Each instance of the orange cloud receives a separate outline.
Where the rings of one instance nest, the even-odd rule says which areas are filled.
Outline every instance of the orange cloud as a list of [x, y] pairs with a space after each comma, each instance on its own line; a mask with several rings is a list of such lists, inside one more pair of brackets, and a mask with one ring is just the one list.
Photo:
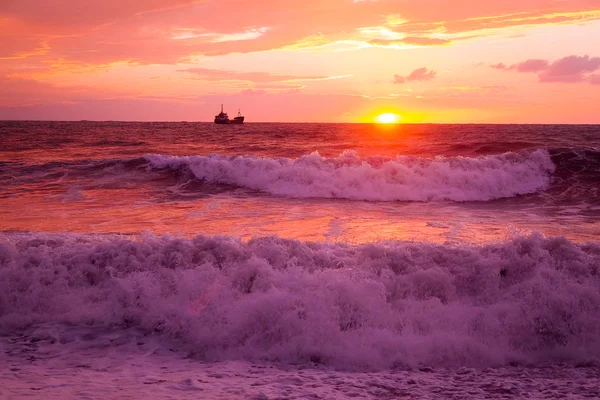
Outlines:
[[[364, 40], [375, 45], [390, 45], [396, 43], [415, 46], [445, 45], [457, 40], [482, 35], [482, 31], [490, 31], [519, 26], [565, 23], [579, 23], [587, 20], [600, 19], [600, 9], [594, 1], [584, 0], [561, 1], [549, 0], [508, 0], [500, 2], [469, 0], [394, 1], [388, 0], [350, 2], [346, 0], [311, 0], [282, 2], [278, 0], [266, 0], [259, 2], [232, 0], [172, 0], [166, 6], [163, 0], [104, 0], [46, 2], [39, 0], [4, 0], [0, 16], [11, 23], [10, 35], [0, 35], [3, 57], [16, 57], [43, 53], [49, 57], [103, 63], [122, 61], [145, 63], [170, 63], [184, 61], [192, 56], [270, 50], [305, 42], [307, 38], [319, 34], [324, 42], [333, 42], [341, 40]], [[395, 38], [364, 38], [359, 29], [368, 26], [387, 26], [389, 32], [398, 34]]]
[[165, 0], [89, 0], [85, 1], [71, 0], [65, 0], [49, 2], [38, 0], [4, 0], [0, 11], [0, 15], [13, 16], [25, 22], [38, 27], [37, 32], [59, 28], [65, 29], [61, 33], [69, 33], [80, 32], [81, 27], [98, 26], [150, 12], [163, 11], [199, 2], [195, 0], [169, 0], [167, 6]]
[[374, 39], [368, 40], [368, 43], [372, 45], [385, 47], [406, 46], [436, 46], [449, 44], [452, 42], [449, 40], [441, 39], [437, 38], [423, 37], [412, 36], [414, 37], [406, 37], [400, 40], [388, 39]]
[[402, 42], [410, 45], [423, 46], [434, 46], [450, 44], [452, 42], [446, 39], [427, 37], [410, 36], [403, 39], [402, 38]]

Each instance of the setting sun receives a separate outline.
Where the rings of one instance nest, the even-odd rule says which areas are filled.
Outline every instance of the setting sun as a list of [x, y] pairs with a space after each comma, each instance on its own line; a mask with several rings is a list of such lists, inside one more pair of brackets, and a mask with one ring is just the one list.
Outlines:
[[391, 124], [400, 122], [401, 118], [399, 115], [392, 113], [385, 113], [379, 115], [375, 118], [375, 122], [385, 124]]

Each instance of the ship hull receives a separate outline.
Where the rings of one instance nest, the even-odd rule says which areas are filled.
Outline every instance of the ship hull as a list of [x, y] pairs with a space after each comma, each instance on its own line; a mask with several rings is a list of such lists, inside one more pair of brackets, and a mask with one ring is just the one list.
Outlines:
[[214, 121], [215, 124], [243, 124], [244, 122], [244, 116], [239, 111], [237, 116], [231, 120], [229, 118], [228, 114], [223, 111], [223, 106], [221, 103], [221, 112], [217, 115], [215, 116]]
[[244, 122], [244, 118], [236, 118], [232, 120], [215, 119], [214, 123], [217, 124], [243, 124]]

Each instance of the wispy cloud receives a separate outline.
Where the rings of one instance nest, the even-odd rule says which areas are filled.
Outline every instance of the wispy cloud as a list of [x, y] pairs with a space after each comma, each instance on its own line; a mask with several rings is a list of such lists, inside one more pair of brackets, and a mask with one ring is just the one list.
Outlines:
[[185, 72], [193, 74], [200, 79], [210, 81], [244, 81], [257, 83], [262, 82], [287, 82], [310, 81], [321, 81], [347, 78], [353, 76], [350, 74], [346, 75], [332, 76], [308, 75], [304, 76], [292, 75], [281, 75], [264, 72], [249, 72], [231, 71], [218, 69], [198, 68], [190, 68], [183, 70], [177, 70], [180, 72]]
[[179, 72], [185, 72], [193, 74], [198, 78], [201, 79], [213, 81], [238, 81], [261, 82], [277, 82], [299, 80], [310, 80], [325, 79], [328, 77], [313, 75], [306, 76], [280, 75], [272, 74], [265, 72], [244, 72], [215, 69], [201, 68], [190, 68], [183, 70], [179, 70]]

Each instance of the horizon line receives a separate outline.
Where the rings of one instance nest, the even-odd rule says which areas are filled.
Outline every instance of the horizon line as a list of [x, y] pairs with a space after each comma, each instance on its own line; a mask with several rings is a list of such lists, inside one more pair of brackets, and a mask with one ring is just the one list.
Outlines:
[[[375, 122], [336, 122], [314, 121], [254, 121], [245, 123], [242, 125], [255, 124], [332, 124], [374, 125], [389, 126], [418, 125], [592, 125], [600, 125], [600, 121], [596, 123], [563, 123], [541, 122], [529, 122], [525, 123], [513, 122], [405, 122], [387, 124], [383, 124]], [[130, 123], [193, 123], [218, 125], [211, 121], [165, 120], [92, 120], [84, 119], [62, 120], [30, 119], [0, 119], [0, 123], [7, 122], [52, 122], [67, 123], [84, 122], [105, 123], [109, 122]], [[231, 124], [238, 126], [239, 124]]]

